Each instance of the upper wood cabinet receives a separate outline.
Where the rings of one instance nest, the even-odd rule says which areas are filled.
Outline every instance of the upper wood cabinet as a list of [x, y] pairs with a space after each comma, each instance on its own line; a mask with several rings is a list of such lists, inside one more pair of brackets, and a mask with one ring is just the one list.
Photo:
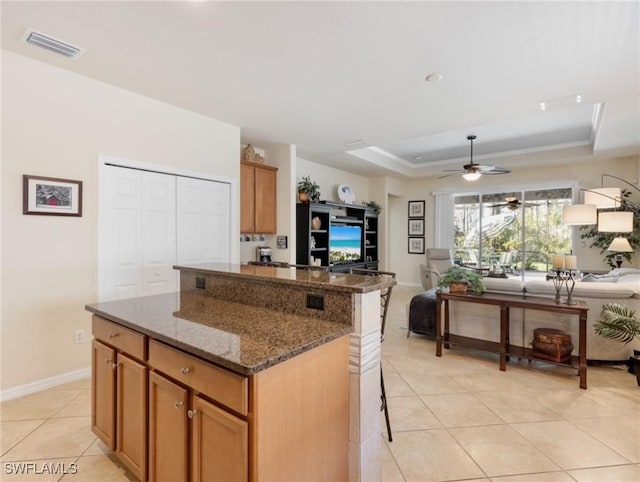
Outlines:
[[277, 217], [276, 213], [277, 199], [277, 168], [261, 164], [241, 162], [241, 184], [240, 188], [241, 204], [241, 216], [240, 229], [241, 233], [275, 234], [277, 230]]

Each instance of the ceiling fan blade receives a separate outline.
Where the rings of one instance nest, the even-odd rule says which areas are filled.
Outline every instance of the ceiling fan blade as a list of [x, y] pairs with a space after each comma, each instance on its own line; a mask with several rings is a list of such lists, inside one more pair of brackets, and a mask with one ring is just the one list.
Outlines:
[[494, 169], [485, 171], [480, 171], [483, 173], [481, 174], [492, 175], [496, 175], [507, 174], [511, 173], [511, 171], [507, 169], [498, 167], [494, 167]]
[[464, 173], [464, 171], [454, 171], [444, 175], [443, 176], [439, 176], [438, 179], [440, 179], [452, 176], [457, 175]]

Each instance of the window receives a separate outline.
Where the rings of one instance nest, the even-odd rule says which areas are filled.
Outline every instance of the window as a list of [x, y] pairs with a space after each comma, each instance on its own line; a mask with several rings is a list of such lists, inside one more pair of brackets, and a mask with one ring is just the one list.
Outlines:
[[570, 253], [572, 249], [570, 228], [562, 223], [562, 207], [572, 203], [572, 188], [557, 188], [476, 194], [463, 194], [454, 196], [454, 242], [456, 263], [499, 275], [532, 275], [546, 273], [551, 267], [552, 255], [556, 253]]

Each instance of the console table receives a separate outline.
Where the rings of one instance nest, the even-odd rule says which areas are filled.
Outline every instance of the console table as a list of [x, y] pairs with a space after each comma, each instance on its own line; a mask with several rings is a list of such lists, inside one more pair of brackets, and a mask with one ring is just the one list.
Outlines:
[[[437, 292], [436, 297], [436, 356], [442, 357], [442, 344], [448, 349], [450, 344], [464, 346], [500, 354], [500, 370], [505, 371], [507, 362], [510, 356], [515, 356], [531, 359], [537, 359], [550, 363], [577, 368], [579, 372], [580, 388], [587, 389], [586, 326], [588, 307], [584, 301], [578, 301], [573, 305], [558, 303], [551, 299], [527, 296], [487, 293], [481, 295], [467, 294], [454, 294]], [[572, 356], [570, 361], [566, 363], [559, 363], [536, 357], [532, 349], [524, 347], [511, 346], [509, 340], [509, 329], [510, 311], [511, 307], [526, 309], [577, 315], [579, 324], [578, 357]], [[456, 335], [449, 332], [449, 305], [451, 301], [460, 302], [475, 303], [498, 306], [500, 310], [500, 339], [499, 343]], [[444, 333], [441, 327], [444, 310]]]

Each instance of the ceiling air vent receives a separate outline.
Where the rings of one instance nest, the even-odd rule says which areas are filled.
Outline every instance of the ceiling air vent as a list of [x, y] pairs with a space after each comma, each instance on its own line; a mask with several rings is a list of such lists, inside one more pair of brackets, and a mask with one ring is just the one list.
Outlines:
[[48, 50], [57, 53], [66, 57], [75, 59], [85, 52], [85, 49], [80, 48], [59, 40], [38, 32], [32, 29], [27, 29], [23, 35], [21, 40], [25, 42]]

